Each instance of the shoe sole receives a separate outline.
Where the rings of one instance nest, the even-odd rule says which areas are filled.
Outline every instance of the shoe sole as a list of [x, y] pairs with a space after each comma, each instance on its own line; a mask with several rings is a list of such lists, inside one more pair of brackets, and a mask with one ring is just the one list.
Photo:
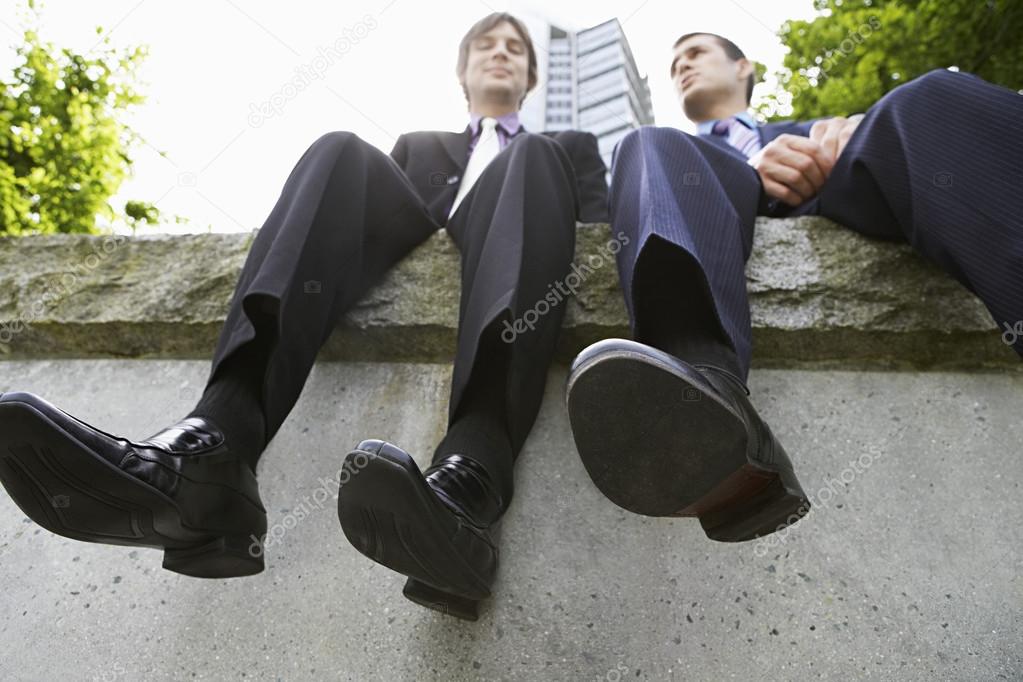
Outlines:
[[728, 406], [708, 391], [700, 377], [682, 375], [678, 369], [640, 352], [613, 347], [592, 355], [571, 371], [567, 393], [568, 412], [575, 442], [586, 471], [599, 490], [615, 504], [634, 513], [649, 516], [697, 516], [709, 538], [727, 542], [747, 541], [778, 530], [803, 517], [810, 506], [792, 470], [770, 468], [747, 458], [747, 436], [744, 421]]
[[96, 543], [164, 549], [163, 569], [193, 577], [223, 578], [253, 575], [264, 569], [261, 539], [258, 555], [250, 549], [257, 543], [252, 538], [236, 535], [217, 536], [185, 526], [175, 502], [158, 490], [114, 466], [70, 435], [32, 406], [19, 402], [0, 402], [0, 424], [4, 425], [0, 440], [0, 481], [22, 512], [45, 529], [67, 538]]
[[[386, 443], [380, 452], [357, 449], [347, 454], [343, 469], [351, 474], [339, 487], [339, 519], [346, 538], [359, 552], [378, 563], [409, 577], [403, 593], [414, 602], [463, 619], [476, 620], [478, 602], [491, 594], [487, 580], [478, 574], [460, 555], [450, 539], [458, 529], [458, 523], [430, 489], [414, 460], [402, 458], [399, 453], [388, 451]], [[365, 465], [358, 465], [358, 458], [365, 458]]]

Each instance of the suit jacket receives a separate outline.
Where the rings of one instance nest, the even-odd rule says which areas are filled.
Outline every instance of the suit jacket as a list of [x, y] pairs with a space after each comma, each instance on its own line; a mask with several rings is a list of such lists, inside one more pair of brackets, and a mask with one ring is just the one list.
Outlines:
[[[397, 140], [391, 154], [410, 180], [433, 218], [441, 225], [446, 225], [448, 211], [453, 201], [468, 162], [468, 150], [471, 132], [468, 126], [463, 132], [422, 131], [403, 134]], [[592, 133], [568, 130], [542, 133], [561, 145], [567, 153], [575, 172], [577, 187], [577, 220], [584, 222], [608, 222], [606, 168], [600, 155], [596, 137]]]

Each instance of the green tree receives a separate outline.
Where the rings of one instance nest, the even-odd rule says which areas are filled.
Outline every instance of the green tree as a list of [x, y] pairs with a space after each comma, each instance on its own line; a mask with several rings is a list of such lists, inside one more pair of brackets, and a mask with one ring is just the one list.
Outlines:
[[[111, 222], [120, 218], [134, 228], [140, 221], [151, 224], [158, 215], [156, 208], [143, 202], [130, 202], [124, 213], [119, 213], [108, 203], [130, 172], [132, 161], [128, 153], [139, 137], [116, 116], [145, 101], [136, 88], [137, 68], [147, 55], [144, 47], [113, 50], [103, 38], [98, 49], [83, 55], [42, 41], [35, 29], [25, 29], [23, 43], [16, 48], [20, 60], [10, 78], [0, 81], [0, 235], [66, 232], [97, 233], [97, 217], [105, 217]], [[29, 0], [28, 8], [35, 13], [35, 2]]]
[[863, 112], [886, 92], [932, 69], [954, 67], [1017, 91], [1023, 88], [1023, 1], [1009, 0], [813, 0], [819, 16], [810, 21], [786, 21], [777, 32], [789, 51], [777, 76], [780, 89], [763, 97], [756, 109], [766, 119], [790, 118], [803, 119]]

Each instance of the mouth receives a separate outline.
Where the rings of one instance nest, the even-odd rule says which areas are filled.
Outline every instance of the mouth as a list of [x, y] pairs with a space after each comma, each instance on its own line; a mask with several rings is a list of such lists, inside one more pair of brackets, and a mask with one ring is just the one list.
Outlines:
[[495, 74], [501, 74], [509, 76], [512, 74], [509, 70], [502, 67], [493, 67], [495, 68], [488, 69], [486, 73]]
[[680, 89], [685, 90], [692, 82], [698, 75], [694, 73], [687, 76], [683, 78], [680, 84]]

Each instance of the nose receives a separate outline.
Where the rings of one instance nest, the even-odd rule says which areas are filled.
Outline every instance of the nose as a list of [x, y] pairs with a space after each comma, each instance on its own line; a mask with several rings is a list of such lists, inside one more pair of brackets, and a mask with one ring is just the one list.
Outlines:
[[504, 41], [499, 41], [495, 43], [495, 49], [493, 57], [496, 59], [500, 58], [506, 60], [510, 57], [506, 45]]

